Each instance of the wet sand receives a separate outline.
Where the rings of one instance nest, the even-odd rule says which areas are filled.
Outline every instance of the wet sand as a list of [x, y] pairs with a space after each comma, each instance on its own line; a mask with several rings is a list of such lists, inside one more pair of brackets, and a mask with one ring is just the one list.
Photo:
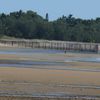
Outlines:
[[[51, 62], [64, 63], [60, 65], [52, 65], [54, 64], [48, 65], [37, 65], [33, 64], [32, 67], [29, 67], [29, 65], [26, 65], [26, 69], [25, 67], [9, 66], [0, 66], [0, 94], [1, 94], [8, 95], [6, 94], [13, 95], [17, 95], [36, 96], [44, 96], [42, 95], [49, 96], [62, 96], [75, 95], [96, 96], [100, 96], [100, 72], [94, 70], [100, 70], [100, 63], [86, 62], [65, 62], [65, 60], [69, 58], [82, 57], [99, 57], [100, 55], [98, 54], [90, 54], [70, 53], [65, 53], [67, 54], [61, 53], [37, 53], [28, 53], [28, 54], [24, 52], [25, 53], [5, 54], [0, 53], [0, 60], [11, 60], [11, 61], [15, 60], [19, 62], [20, 61], [28, 61], [30, 60], [34, 62], [36, 61], [43, 62]], [[90, 69], [88, 70], [83, 70], [81, 69]], [[77, 69], [78, 70], [73, 70], [73, 69]], [[88, 71], [91, 70], [92, 68], [92, 71]], [[43, 68], [40, 67], [42, 66]]]
[[[56, 94], [58, 93], [67, 94], [88, 95], [99, 95], [100, 93], [100, 79], [99, 81], [100, 73], [98, 72], [87, 72], [73, 71], [55, 70], [48, 70], [40, 69], [22, 68], [12, 68], [8, 67], [10, 68], [0, 68], [0, 89], [1, 87], [6, 94], [8, 90], [9, 91], [13, 91], [14, 94], [15, 92], [16, 94], [16, 90], [19, 95], [20, 91], [27, 94], [46, 94], [54, 93]], [[3, 91], [1, 90], [0, 90], [1, 93]], [[13, 94], [12, 93], [8, 92], [11, 94]], [[19, 93], [18, 92], [19, 90]]]

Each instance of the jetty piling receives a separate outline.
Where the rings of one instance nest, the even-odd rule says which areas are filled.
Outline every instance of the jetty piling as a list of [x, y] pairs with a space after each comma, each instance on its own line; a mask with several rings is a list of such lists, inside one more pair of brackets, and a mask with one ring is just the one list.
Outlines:
[[84, 51], [93, 52], [100, 53], [100, 44], [98, 43], [88, 43], [76, 42], [62, 41], [56, 41], [42, 40], [32, 40], [18, 39], [14, 40], [2, 39], [4, 40], [0, 40], [0, 47], [11, 47], [26, 48], [37, 48], [50, 49], [54, 49], [68, 51], [66, 50], [71, 51]]

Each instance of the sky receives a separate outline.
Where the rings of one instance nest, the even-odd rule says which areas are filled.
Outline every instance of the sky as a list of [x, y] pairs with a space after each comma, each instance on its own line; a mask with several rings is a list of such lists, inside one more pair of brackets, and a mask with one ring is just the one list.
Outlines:
[[96, 17], [100, 17], [100, 0], [0, 0], [0, 13], [7, 13], [15, 11], [24, 10], [22, 11], [32, 10], [36, 12], [40, 15], [44, 17], [45, 17], [46, 12], [47, 13], [49, 14], [49, 18], [50, 20], [54, 20], [62, 16], [62, 15], [69, 16], [67, 15], [71, 14], [75, 17], [78, 18], [89, 19], [93, 18], [94, 20]]

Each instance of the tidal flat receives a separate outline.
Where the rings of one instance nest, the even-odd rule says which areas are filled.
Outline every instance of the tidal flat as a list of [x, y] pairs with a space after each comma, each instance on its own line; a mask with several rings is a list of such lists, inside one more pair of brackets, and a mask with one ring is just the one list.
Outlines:
[[[13, 96], [40, 97], [49, 97], [66, 98], [69, 96], [76, 96], [99, 98], [100, 96], [100, 64], [99, 60], [100, 54], [82, 53], [67, 52], [66, 55], [63, 51], [57, 50], [32, 49], [26, 48], [28, 49], [16, 48], [0, 48], [0, 92], [1, 96]], [[92, 57], [94, 59], [94, 61], [90, 61]], [[84, 59], [88, 59], [85, 62]], [[28, 99], [31, 100], [35, 100], [33, 99]], [[21, 99], [18, 99], [18, 100], [22, 100]], [[25, 100], [26, 99], [22, 99], [23, 100]], [[80, 100], [82, 99], [77, 99]]]

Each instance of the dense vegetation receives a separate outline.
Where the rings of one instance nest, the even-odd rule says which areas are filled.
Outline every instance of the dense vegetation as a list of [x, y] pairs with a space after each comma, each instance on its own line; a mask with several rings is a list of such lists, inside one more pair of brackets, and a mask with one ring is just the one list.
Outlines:
[[21, 11], [15, 12], [13, 12], [9, 14], [3, 14], [5, 13], [0, 14], [0, 35], [1, 37], [5, 35], [8, 36], [19, 38], [32, 39], [41, 39], [56, 40], [73, 41], [91, 42], [100, 42], [100, 18], [93, 19], [89, 20], [85, 20], [78, 18], [76, 18], [71, 15], [67, 16], [63, 16], [54, 21], [49, 21], [49, 17], [47, 13], [46, 16], [46, 18], [44, 18], [39, 15], [35, 12], [31, 11], [24, 12], [20, 10]]

